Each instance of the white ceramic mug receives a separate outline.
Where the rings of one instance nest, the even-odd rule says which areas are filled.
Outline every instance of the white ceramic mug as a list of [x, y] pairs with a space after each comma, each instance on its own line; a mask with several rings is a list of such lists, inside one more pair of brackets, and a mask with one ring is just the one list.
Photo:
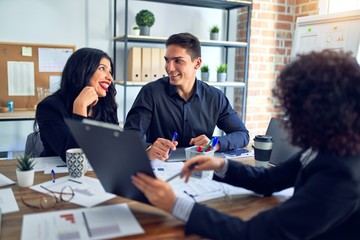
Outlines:
[[74, 178], [79, 178], [83, 176], [86, 172], [87, 170], [87, 159], [81, 148], [71, 148], [73, 149], [68, 149], [66, 152], [66, 159], [69, 175]]

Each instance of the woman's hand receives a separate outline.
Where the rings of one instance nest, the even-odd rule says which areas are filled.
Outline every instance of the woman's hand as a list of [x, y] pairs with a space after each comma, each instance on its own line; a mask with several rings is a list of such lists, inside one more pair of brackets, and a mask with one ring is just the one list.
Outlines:
[[[192, 171], [194, 170], [198, 171], [211, 170], [217, 170], [215, 171], [221, 170], [224, 166], [224, 160], [223, 158], [219, 158], [209, 157], [205, 155], [200, 155], [186, 161], [182, 170], [183, 174], [182, 173], [181, 177], [185, 177], [185, 182], [188, 182], [190, 176]], [[193, 169], [189, 170], [190, 165], [194, 165]]]
[[167, 139], [162, 138], [158, 138], [148, 150], [147, 153], [150, 160], [154, 160], [156, 159], [164, 161], [168, 159], [169, 157], [168, 153], [171, 148], [174, 152], [176, 149], [176, 145], [177, 147], [178, 143], [177, 141], [173, 142]]
[[96, 105], [98, 101], [98, 96], [94, 88], [95, 87], [87, 86], [82, 90], [75, 100], [73, 104], [73, 113], [86, 117], [88, 116], [87, 107], [90, 106], [92, 107]]
[[132, 176], [132, 181], [137, 188], [145, 194], [150, 203], [159, 208], [171, 213], [176, 200], [176, 197], [171, 188], [170, 185], [160, 179], [154, 178], [142, 173], [138, 173]]

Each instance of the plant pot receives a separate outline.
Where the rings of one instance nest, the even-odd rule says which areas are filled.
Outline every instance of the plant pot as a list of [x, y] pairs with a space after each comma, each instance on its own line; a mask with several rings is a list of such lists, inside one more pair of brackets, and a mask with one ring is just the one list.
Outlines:
[[217, 73], [217, 81], [220, 82], [225, 82], [226, 80], [227, 74], [225, 73]]
[[147, 36], [151, 35], [150, 34], [150, 27], [146, 26], [140, 26], [140, 35]]
[[135, 36], [139, 36], [140, 34], [140, 29], [132, 29], [132, 35]]
[[201, 80], [204, 81], [208, 81], [209, 79], [209, 72], [201, 72]]
[[215, 33], [211, 32], [210, 35], [210, 40], [218, 40], [219, 38], [219, 33]]
[[28, 187], [32, 186], [34, 182], [34, 178], [35, 170], [33, 169], [26, 171], [21, 171], [18, 169], [16, 169], [16, 173], [18, 185], [20, 187]]

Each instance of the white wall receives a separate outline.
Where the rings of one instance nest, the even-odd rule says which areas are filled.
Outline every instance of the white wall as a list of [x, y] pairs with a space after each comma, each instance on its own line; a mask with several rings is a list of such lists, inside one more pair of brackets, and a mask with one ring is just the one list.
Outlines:
[[[76, 48], [89, 47], [99, 48], [113, 55], [113, 0], [0, 0], [0, 42], [16, 42], [75, 45]], [[209, 27], [216, 24], [220, 26], [220, 37], [224, 39], [223, 25], [225, 18], [224, 12], [218, 9], [200, 8], [129, 0], [129, 31], [135, 23], [135, 15], [142, 9], [148, 9], [153, 12], [156, 18], [155, 24], [151, 29], [151, 35], [167, 37], [174, 33], [189, 32], [201, 39], [209, 39]], [[203, 47], [202, 52], [203, 62], [209, 65], [213, 81], [215, 81], [216, 67], [223, 62], [221, 49], [212, 47]], [[118, 0], [117, 13], [117, 35], [124, 34], [124, 0]], [[117, 86], [118, 93], [117, 100], [119, 107], [118, 115], [119, 120], [123, 120], [123, 90], [122, 86]], [[138, 92], [139, 88], [128, 88], [127, 110], [131, 107], [132, 103]], [[117, 72], [122, 71], [122, 56], [123, 52], [122, 43], [117, 43], [118, 54], [117, 65]], [[2, 127], [0, 137], [4, 135]]]

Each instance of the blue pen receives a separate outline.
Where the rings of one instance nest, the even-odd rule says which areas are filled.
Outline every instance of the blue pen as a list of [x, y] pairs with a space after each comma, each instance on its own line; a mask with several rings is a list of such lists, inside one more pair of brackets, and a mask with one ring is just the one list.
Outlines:
[[216, 145], [218, 141], [218, 137], [214, 137], [211, 147], [210, 151], [211, 150], [213, 150]]
[[[172, 141], [173, 143], [177, 140], [178, 136], [178, 133], [176, 132], [173, 133]], [[170, 156], [172, 152], [172, 149], [170, 149], [168, 155]]]
[[52, 182], [55, 183], [55, 173], [53, 169], [51, 171], [52, 178]]

